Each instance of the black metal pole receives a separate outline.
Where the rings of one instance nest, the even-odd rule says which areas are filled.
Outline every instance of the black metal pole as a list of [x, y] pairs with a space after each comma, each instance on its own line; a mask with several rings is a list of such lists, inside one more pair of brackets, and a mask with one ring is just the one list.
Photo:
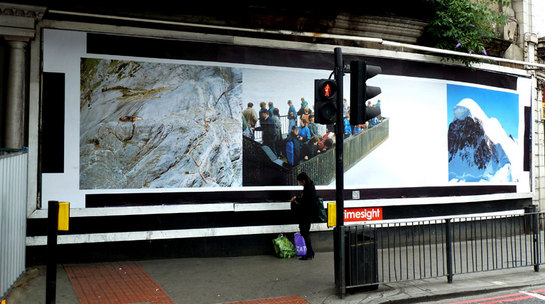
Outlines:
[[452, 244], [451, 219], [446, 219], [446, 245], [447, 273], [447, 277], [448, 283], [452, 283], [453, 279], [453, 269], [452, 248]]
[[57, 248], [58, 220], [59, 201], [49, 201], [48, 206], [47, 236], [47, 255], [46, 278], [46, 304], [54, 304], [56, 301], [56, 288]]
[[344, 198], [343, 194], [344, 190], [344, 172], [343, 155], [344, 133], [343, 100], [343, 68], [342, 51], [340, 47], [334, 48], [335, 62], [335, 68], [334, 73], [337, 84], [337, 108], [336, 127], [335, 131], [336, 137], [336, 220], [336, 231], [338, 239], [335, 250], [337, 252], [335, 264], [337, 268], [336, 273], [338, 277], [336, 279], [338, 292], [342, 299], [346, 295], [345, 264], [345, 257], [344, 248], [345, 244], [344, 235]]
[[531, 217], [532, 217], [532, 224], [533, 246], [534, 250], [533, 254], [534, 269], [535, 273], [540, 271], [540, 250], [539, 243], [540, 245], [539, 236], [540, 235], [539, 228], [539, 215], [541, 215], [537, 213], [537, 209], [535, 205], [533, 205]]

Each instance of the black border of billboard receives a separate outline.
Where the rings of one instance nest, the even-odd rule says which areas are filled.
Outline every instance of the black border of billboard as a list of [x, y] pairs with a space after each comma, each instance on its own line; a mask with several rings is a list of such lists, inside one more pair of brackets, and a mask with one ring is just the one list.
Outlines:
[[[189, 192], [143, 193], [85, 194], [86, 208], [128, 206], [152, 206], [160, 203], [165, 205], [184, 204], [204, 204], [226, 202], [247, 203], [270, 202], [286, 202], [294, 195], [298, 195], [301, 189], [293, 190], [282, 189], [274, 190], [245, 191], [243, 196], [240, 191], [209, 191], [205, 189], [201, 191]], [[352, 191], [359, 191], [361, 199], [369, 200], [378, 199], [434, 197], [467, 196], [506, 193], [516, 193], [516, 185], [457, 185], [455, 186], [411, 187], [387, 188], [345, 189], [343, 195], [345, 200], [352, 200]], [[335, 189], [320, 190], [317, 193], [325, 200], [334, 201], [336, 197]]]
[[[333, 53], [264, 47], [249, 46], [180, 40], [172, 40], [161, 38], [136, 37], [105, 34], [87, 33], [87, 53], [96, 54], [184, 60], [191, 60], [284, 67], [333, 70], [334, 66]], [[386, 58], [346, 55], [343, 61], [348, 62], [355, 60], [364, 60], [369, 64], [382, 66], [382, 74], [447, 80], [465, 82], [513, 90], [517, 90], [517, 77], [494, 72], [471, 69], [460, 66]]]

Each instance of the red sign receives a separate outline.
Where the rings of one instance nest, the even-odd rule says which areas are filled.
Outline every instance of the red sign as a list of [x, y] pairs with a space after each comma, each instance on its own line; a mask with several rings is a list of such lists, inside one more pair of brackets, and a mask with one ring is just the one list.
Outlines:
[[344, 221], [347, 222], [368, 221], [383, 220], [382, 208], [378, 207], [374, 207], [372, 208], [350, 208], [344, 210]]

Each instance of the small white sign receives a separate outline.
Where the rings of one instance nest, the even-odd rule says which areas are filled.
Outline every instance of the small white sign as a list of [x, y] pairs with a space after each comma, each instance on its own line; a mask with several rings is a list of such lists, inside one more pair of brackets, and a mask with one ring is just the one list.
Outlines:
[[360, 191], [352, 191], [352, 198], [353, 200], [357, 200], [360, 199]]

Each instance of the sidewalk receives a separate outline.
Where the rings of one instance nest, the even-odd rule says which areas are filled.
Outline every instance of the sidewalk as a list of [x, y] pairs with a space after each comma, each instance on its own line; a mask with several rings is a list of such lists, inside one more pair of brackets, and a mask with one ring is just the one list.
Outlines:
[[[452, 284], [448, 284], [446, 277], [442, 278], [386, 284], [380, 284], [378, 290], [349, 293], [341, 300], [336, 293], [334, 279], [333, 252], [319, 252], [313, 260], [282, 259], [272, 256], [257, 256], [130, 261], [114, 263], [66, 265], [58, 265], [56, 298], [58, 304], [71, 303], [111, 303], [103, 300], [117, 297], [121, 301], [112, 303], [280, 303], [287, 304], [308, 303], [413, 303], [437, 300], [462, 293], [466, 294], [486, 290], [491, 291], [512, 288], [541, 285], [545, 284], [545, 271], [536, 273], [529, 267], [507, 270], [455, 276]], [[28, 269], [8, 296], [7, 304], [45, 303], [45, 265]], [[258, 299], [269, 299], [265, 301], [250, 301]]]

